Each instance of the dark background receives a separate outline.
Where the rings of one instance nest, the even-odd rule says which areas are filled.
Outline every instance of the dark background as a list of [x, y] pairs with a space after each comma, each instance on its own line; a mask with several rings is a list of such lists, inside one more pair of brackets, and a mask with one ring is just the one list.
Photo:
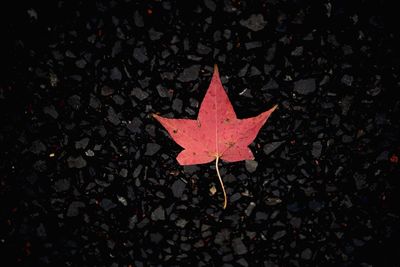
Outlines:
[[[48, 1], [35, 4], [22, 2], [1, 6], [1, 20], [0, 149], [0, 247], [8, 266], [193, 266], [398, 266], [399, 244], [399, 103], [399, 22], [397, 9], [386, 1], [183, 1]], [[222, 163], [221, 169], [229, 197], [228, 209], [221, 209], [222, 195], [213, 165], [179, 166], [175, 158], [181, 149], [149, 115], [153, 112], [177, 118], [194, 118], [210, 81], [214, 62], [218, 64], [224, 85], [239, 117], [254, 116], [276, 104], [280, 105], [251, 146], [257, 162]], [[212, 186], [218, 189], [214, 196], [209, 192]]]

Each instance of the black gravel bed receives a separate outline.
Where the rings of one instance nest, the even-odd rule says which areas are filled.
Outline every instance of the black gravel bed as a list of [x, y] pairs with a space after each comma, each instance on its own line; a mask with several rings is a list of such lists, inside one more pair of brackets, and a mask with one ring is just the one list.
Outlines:
[[[400, 47], [398, 10], [388, 1], [279, 1], [214, 0], [194, 1], [152, 0], [145, 1], [18, 1], [1, 7], [0, 136], [0, 266], [99, 266], [122, 267], [161, 266], [262, 266], [267, 267], [302, 266], [400, 266], [400, 161]], [[211, 78], [214, 64], [218, 64], [222, 82], [239, 118], [252, 117], [278, 104], [278, 108], [250, 146], [256, 160], [219, 164], [229, 199], [227, 209], [222, 208], [223, 197], [214, 164], [180, 166], [175, 159], [181, 149], [150, 114], [155, 113], [167, 117], [195, 119]]]

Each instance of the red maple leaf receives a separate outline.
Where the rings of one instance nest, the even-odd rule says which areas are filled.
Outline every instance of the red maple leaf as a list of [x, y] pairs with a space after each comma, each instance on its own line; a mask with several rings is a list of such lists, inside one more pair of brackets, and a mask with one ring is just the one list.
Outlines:
[[254, 117], [242, 119], [238, 119], [221, 82], [217, 66], [215, 64], [213, 78], [201, 105], [197, 120], [187, 119], [174, 119], [162, 117], [155, 114], [152, 115], [163, 125], [175, 142], [185, 149], [177, 156], [178, 163], [182, 165], [204, 164], [215, 160], [216, 168], [224, 194], [224, 209], [227, 205], [226, 194], [219, 172], [218, 165], [219, 159], [229, 162], [254, 159], [253, 154], [248, 146], [252, 143], [261, 128], [275, 109], [276, 105], [272, 108]]

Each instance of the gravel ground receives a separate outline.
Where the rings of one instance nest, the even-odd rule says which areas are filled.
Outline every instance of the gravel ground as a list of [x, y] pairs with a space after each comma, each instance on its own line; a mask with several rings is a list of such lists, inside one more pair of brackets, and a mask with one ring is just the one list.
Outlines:
[[[2, 48], [0, 91], [0, 247], [3, 261], [12, 266], [215, 266], [399, 266], [400, 215], [399, 128], [400, 100], [395, 92], [400, 90], [400, 45], [396, 10], [385, 1], [237, 1], [233, 0], [175, 1], [54, 1], [50, 4], [20, 4], [2, 8]], [[177, 118], [195, 118], [211, 77], [214, 63], [218, 64], [222, 81], [239, 117], [253, 116], [275, 105], [279, 106], [251, 146], [256, 161], [220, 164], [229, 199], [227, 210], [220, 207], [223, 198], [213, 164], [180, 167], [175, 158], [181, 148], [171, 140], [164, 129], [149, 114], [154, 113]]]

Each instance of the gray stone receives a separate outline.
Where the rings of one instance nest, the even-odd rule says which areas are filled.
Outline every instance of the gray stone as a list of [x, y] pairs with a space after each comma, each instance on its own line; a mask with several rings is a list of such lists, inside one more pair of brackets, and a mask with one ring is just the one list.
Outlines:
[[354, 80], [353, 76], [346, 74], [342, 76], [341, 82], [347, 86], [350, 86], [348, 87], [352, 86]]
[[120, 170], [119, 175], [122, 177], [126, 178], [128, 174], [128, 170], [125, 168], [124, 168]]
[[162, 206], [158, 206], [151, 214], [151, 219], [155, 221], [161, 220], [165, 220], [165, 211], [163, 207]]
[[52, 105], [48, 106], [45, 106], [43, 109], [43, 113], [44, 113], [50, 116], [55, 119], [57, 119], [59, 115], [54, 106]]
[[154, 28], [151, 28], [149, 31], [149, 36], [152, 41], [158, 40], [162, 37], [163, 33], [161, 32], [156, 31]]
[[90, 140], [90, 139], [86, 137], [80, 140], [75, 142], [75, 148], [78, 149], [85, 149], [87, 146]]
[[37, 155], [41, 153], [46, 151], [47, 148], [46, 147], [40, 140], [35, 140], [32, 144], [29, 150], [30, 151], [35, 154]]
[[86, 206], [85, 203], [84, 203], [80, 201], [73, 201], [69, 206], [67, 210], [67, 217], [73, 217], [79, 215], [79, 208], [84, 208]]
[[290, 224], [291, 224], [293, 228], [298, 229], [300, 228], [302, 221], [302, 219], [297, 217], [293, 217], [292, 219], [291, 217]]
[[71, 168], [78, 168], [76, 169], [84, 168], [87, 164], [86, 160], [80, 155], [77, 157], [75, 157], [71, 156], [67, 158], [67, 163], [70, 169]]
[[200, 69], [200, 65], [194, 65], [192, 66], [187, 68], [183, 70], [182, 74], [181, 72], [177, 79], [182, 82], [188, 82], [196, 80], [198, 78]]
[[256, 48], [262, 47], [262, 42], [258, 41], [252, 41], [254, 42], [249, 42], [245, 43], [245, 48], [248, 50]]
[[291, 53], [291, 55], [296, 56], [301, 56], [303, 53], [303, 46], [299, 46], [295, 48]]
[[175, 98], [173, 101], [172, 105], [172, 109], [178, 112], [178, 113], [182, 113], [183, 101], [181, 99]]
[[99, 99], [96, 96], [92, 95], [91, 94], [89, 102], [89, 106], [93, 108], [94, 109], [99, 109], [101, 107], [101, 103]]
[[106, 211], [110, 211], [109, 210], [114, 208], [118, 206], [111, 200], [107, 198], [105, 198], [100, 202], [100, 206]]
[[277, 240], [281, 238], [286, 235], [286, 231], [284, 230], [279, 231], [275, 232], [273, 236], [272, 237], [273, 240]]
[[303, 250], [301, 254], [301, 258], [305, 260], [310, 260], [312, 256], [312, 252], [310, 248], [307, 248]]
[[36, 230], [37, 235], [40, 237], [46, 237], [47, 235], [47, 233], [45, 228], [43, 224], [44, 223], [40, 223]]
[[131, 122], [127, 124], [127, 126], [128, 130], [129, 130], [133, 133], [140, 133], [142, 129], [141, 126], [142, 128], [143, 123], [139, 118], [135, 117], [136, 118], [133, 118]]
[[197, 52], [202, 55], [206, 55], [210, 53], [211, 51], [212, 53], [212, 49], [211, 48], [200, 43], [198, 43], [197, 48]]
[[145, 47], [136, 47], [133, 52], [133, 56], [139, 63], [143, 63], [147, 61], [148, 59], [147, 55], [147, 51]]
[[213, 12], [216, 10], [216, 5], [214, 1], [210, 0], [204, 0], [204, 3], [207, 8]]
[[319, 141], [317, 141], [313, 143], [312, 150], [312, 154], [314, 158], [320, 158], [322, 150], [322, 143]]
[[80, 108], [81, 104], [81, 97], [78, 95], [74, 95], [70, 96], [67, 100], [67, 102], [73, 109], [78, 110]]
[[108, 110], [108, 115], [107, 117], [110, 122], [116, 126], [120, 124], [121, 122], [118, 116], [112, 107], [109, 107]]
[[141, 101], [145, 99], [149, 96], [149, 95], [150, 94], [145, 91], [139, 88], [133, 88], [131, 92], [131, 95], [135, 96], [135, 97]]
[[85, 68], [86, 64], [87, 64], [85, 60], [84, 59], [80, 59], [76, 61], [75, 64], [78, 68], [82, 69]]
[[135, 11], [134, 14], [134, 22], [137, 27], [144, 27], [143, 16], [137, 11]]
[[265, 155], [269, 155], [270, 154], [274, 151], [283, 143], [285, 142], [283, 141], [279, 141], [270, 143], [264, 145], [263, 150], [265, 154]]
[[243, 243], [241, 238], [236, 238], [232, 240], [232, 246], [235, 254], [240, 255], [246, 254], [248, 252], [247, 248], [244, 243]]
[[245, 163], [246, 170], [250, 173], [251, 173], [255, 172], [258, 166], [258, 162], [254, 160], [246, 160]]
[[186, 183], [179, 179], [178, 179], [172, 184], [171, 188], [172, 192], [174, 196], [174, 197], [179, 198], [181, 197], [183, 193], [186, 186]]
[[104, 85], [101, 89], [101, 95], [106, 96], [112, 95], [114, 93], [114, 89], [110, 87], [105, 85], [105, 87]]
[[70, 187], [70, 183], [69, 180], [65, 179], [60, 179], [56, 181], [54, 185], [56, 191], [59, 192], [67, 191]]
[[261, 14], [252, 14], [248, 19], [244, 20], [240, 20], [240, 24], [245, 27], [253, 31], [259, 31], [263, 29], [267, 23], [264, 19], [263, 15]]
[[324, 209], [325, 204], [322, 202], [314, 200], [313, 200], [309, 202], [308, 205], [311, 210], [315, 212], [319, 212], [323, 207]]
[[154, 233], [150, 233], [150, 241], [153, 243], [158, 244], [163, 238], [163, 236], [158, 232]]
[[302, 95], [307, 95], [315, 91], [316, 89], [316, 84], [315, 79], [311, 78], [307, 79], [305, 79], [299, 80], [294, 83], [294, 91]]
[[152, 156], [158, 152], [160, 150], [161, 146], [156, 143], [147, 143], [146, 148], [145, 154], [143, 155], [148, 156]]
[[269, 219], [268, 218], [268, 215], [264, 212], [259, 212], [261, 211], [257, 212], [256, 212], [255, 216], [255, 220], [259, 222], [265, 220]]
[[250, 202], [248, 206], [245, 211], [246, 216], [249, 217], [252, 213], [254, 209], [256, 206], [255, 202]]
[[111, 71], [110, 76], [111, 80], [121, 80], [122, 78], [122, 74], [118, 68], [116, 67], [112, 68]]

